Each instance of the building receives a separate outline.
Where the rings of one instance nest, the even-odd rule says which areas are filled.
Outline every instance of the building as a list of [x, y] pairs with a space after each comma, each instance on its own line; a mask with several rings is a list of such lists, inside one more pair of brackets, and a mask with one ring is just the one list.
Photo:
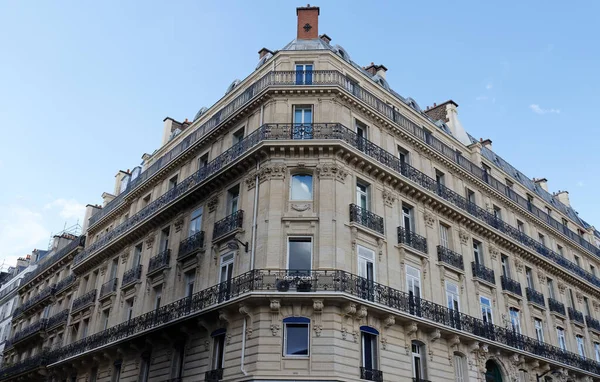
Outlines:
[[[151, 155], [144, 155], [142, 167], [116, 173], [114, 192], [103, 194], [104, 206], [88, 205], [89, 219], [80, 243], [75, 240], [19, 287], [25, 304], [49, 292], [50, 312], [63, 315], [59, 329], [39, 329], [45, 335], [5, 357], [10, 364], [0, 370], [1, 380], [122, 382], [129, 381], [535, 381], [539, 375], [548, 381], [591, 381], [600, 379], [600, 322], [599, 233], [570, 207], [567, 192], [549, 194], [546, 179], [531, 180], [494, 152], [490, 140], [476, 140], [463, 130], [453, 100], [422, 110], [413, 99], [403, 97], [388, 87], [385, 65], [358, 66], [347, 51], [319, 31], [319, 7], [298, 7], [297, 38], [278, 51], [260, 49], [258, 66], [243, 81], [235, 80], [211, 109], [201, 108], [193, 121], [164, 120], [163, 145]], [[57, 296], [58, 284], [70, 280], [64, 297]], [[48, 313], [26, 313], [35, 321]]]

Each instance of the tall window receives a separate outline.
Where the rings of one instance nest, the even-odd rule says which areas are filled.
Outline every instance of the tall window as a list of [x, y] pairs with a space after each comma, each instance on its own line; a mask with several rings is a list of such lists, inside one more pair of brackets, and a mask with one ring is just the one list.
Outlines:
[[494, 205], [493, 208], [494, 217], [499, 220], [502, 220], [502, 216], [501, 209], [500, 207]]
[[530, 289], [534, 290], [534, 284], [533, 280], [532, 269], [528, 267], [526, 267], [526, 277], [527, 285]]
[[226, 281], [231, 280], [233, 272], [234, 254], [230, 253], [225, 255], [221, 256], [221, 261], [219, 282], [222, 283]]
[[544, 342], [543, 325], [541, 320], [537, 318], [534, 318], [534, 325], [535, 329], [536, 337], [539, 342]]
[[502, 271], [504, 277], [506, 278], [510, 278], [510, 267], [508, 257], [505, 255], [501, 255], [501, 259]]
[[440, 244], [445, 248], [450, 248], [449, 241], [449, 228], [441, 223], [440, 224]]
[[213, 338], [212, 366], [213, 370], [222, 369], [224, 361], [224, 351], [226, 332], [224, 329], [220, 329], [210, 334]]
[[368, 139], [367, 130], [367, 125], [358, 120], [355, 120], [355, 131], [358, 137], [366, 139]]
[[126, 322], [133, 318], [133, 298], [130, 299], [126, 300], [125, 307], [126, 305], [125, 314]]
[[154, 288], [154, 297], [155, 295], [154, 302], [154, 310], [155, 310], [159, 309], [161, 305], [162, 293], [162, 285], [160, 285]]
[[546, 244], [545, 240], [545, 236], [543, 234], [539, 233], [538, 234], [539, 242], [543, 245], [545, 246]]
[[459, 289], [457, 285], [448, 281], [446, 281], [446, 292], [447, 306], [448, 308], [456, 311], [460, 311], [459, 306], [459, 293], [458, 289]]
[[291, 177], [290, 192], [290, 200], [312, 200], [313, 196], [313, 179], [311, 175], [305, 174], [296, 174]]
[[168, 190], [170, 190], [176, 187], [178, 183], [178, 175], [176, 175], [169, 179]]
[[557, 249], [558, 253], [561, 257], [564, 257], [564, 250], [562, 246], [561, 245], [557, 245]]
[[361, 246], [357, 246], [358, 258], [358, 275], [370, 281], [375, 281], [374, 268], [374, 263], [375, 253], [371, 250]]
[[313, 123], [313, 117], [312, 106], [294, 106], [294, 125], [309, 125]]
[[170, 227], [168, 226], [161, 231], [161, 236], [160, 251], [164, 251], [168, 249], [169, 245], [170, 231]]
[[574, 256], [575, 263], [580, 267], [581, 266], [581, 262], [579, 257], [578, 256]]
[[117, 360], [116, 362], [115, 360], [112, 376], [112, 382], [120, 382], [120, 378], [122, 366], [122, 360]]
[[361, 326], [362, 364], [363, 368], [367, 371], [365, 373], [367, 378], [373, 374], [371, 371], [374, 370], [378, 370], [378, 338], [379, 332], [371, 327], [365, 326]]
[[312, 238], [308, 237], [295, 237], [288, 239], [288, 269], [292, 271], [309, 271], [312, 266]]
[[455, 353], [454, 356], [454, 364], [455, 378], [455, 382], [466, 382], [467, 380], [466, 373], [467, 375], [466, 368], [466, 364], [465, 359], [461, 354]]
[[421, 298], [421, 290], [420, 281], [421, 283], [420, 274], [420, 270], [411, 266], [406, 265], [406, 271], [407, 291], [412, 294], [415, 298]]
[[206, 153], [198, 158], [198, 168], [199, 170], [206, 167], [208, 164], [208, 153]]
[[557, 327], [557, 335], [559, 348], [566, 351], [567, 350], [566, 346], [565, 333], [563, 328], [561, 327]]
[[233, 146], [239, 143], [243, 140], [244, 136], [244, 128], [242, 128], [237, 131], [233, 133], [232, 138], [232, 146]]
[[357, 200], [357, 205], [366, 210], [370, 209], [369, 208], [369, 187], [368, 185], [361, 182], [357, 182], [356, 186]]
[[414, 227], [413, 208], [410, 206], [404, 203], [402, 203], [402, 226], [407, 232], [409, 231], [414, 232]]
[[468, 201], [474, 205], [476, 205], [476, 203], [475, 192], [467, 188], [466, 191], [466, 197]]
[[185, 342], [179, 342], [174, 345], [171, 366], [171, 375], [173, 379], [180, 380], [183, 374], [183, 369], [185, 357]]
[[480, 296], [480, 305], [482, 316], [483, 321], [487, 323], [493, 324], [493, 320], [492, 307], [491, 301], [488, 297]]
[[483, 265], [484, 264], [482, 251], [481, 244], [481, 243], [473, 239], [473, 250], [475, 263], [479, 265], [479, 264]]
[[114, 280], [117, 276], [119, 262], [119, 258], [117, 257], [112, 260], [110, 274], [110, 280]]
[[139, 377], [138, 381], [141, 382], [148, 382], [149, 378], [150, 366], [151, 360], [151, 356], [150, 352], [144, 352], [141, 357], [141, 361]]
[[106, 330], [108, 328], [110, 313], [110, 309], [107, 309], [102, 311], [102, 330]]
[[413, 374], [413, 378], [418, 381], [425, 378], [424, 367], [424, 345], [416, 341], [412, 341], [411, 347], [412, 349], [412, 358]]
[[311, 64], [296, 64], [296, 85], [311, 85], [312, 83], [313, 65]]
[[202, 220], [203, 214], [203, 207], [199, 207], [193, 211], [190, 217], [190, 220], [189, 233], [188, 237], [190, 237], [201, 231]]
[[409, 152], [405, 149], [399, 146], [398, 147], [398, 155], [400, 163], [402, 166], [406, 164], [410, 164], [410, 159]]
[[525, 232], [524, 223], [522, 221], [518, 220], [517, 221], [517, 228], [520, 233], [524, 234]]
[[581, 357], [585, 358], [585, 351], [584, 340], [582, 336], [580, 335], [576, 335], [576, 341], [577, 345], [578, 353]]
[[585, 313], [587, 316], [591, 316], [591, 310], [590, 312], [589, 302], [588, 298], [584, 296], [583, 298], [584, 304]]
[[596, 276], [596, 267], [595, 269], [594, 265], [590, 265], [590, 273], [594, 276]]
[[192, 271], [185, 273], [185, 297], [190, 297], [192, 296], [194, 292], [195, 272], [196, 271]]
[[135, 269], [141, 262], [141, 258], [143, 247], [143, 243], [140, 243], [134, 247], [133, 265]]
[[438, 170], [435, 170], [435, 174], [436, 184], [438, 187], [438, 189], [445, 185], [445, 174], [442, 172]]
[[240, 191], [239, 189], [239, 185], [237, 185], [228, 190], [228, 214], [232, 214], [238, 211], [239, 207], [239, 195]]
[[594, 342], [594, 346], [595, 360], [598, 362], [600, 362], [600, 343], [596, 342]]
[[309, 342], [310, 332], [309, 327], [310, 323], [310, 319], [303, 317], [289, 317], [283, 320], [284, 326], [284, 350], [283, 355], [290, 357], [305, 357], [309, 355]]
[[547, 279], [548, 297], [554, 299], [555, 299], [554, 286], [553, 280], [549, 278]]
[[81, 339], [82, 338], [88, 337], [87, 336], [89, 328], [89, 318], [87, 318], [82, 321]]
[[520, 318], [519, 310], [515, 308], [509, 308], [509, 310], [510, 320], [513, 331], [519, 334], [521, 333]]

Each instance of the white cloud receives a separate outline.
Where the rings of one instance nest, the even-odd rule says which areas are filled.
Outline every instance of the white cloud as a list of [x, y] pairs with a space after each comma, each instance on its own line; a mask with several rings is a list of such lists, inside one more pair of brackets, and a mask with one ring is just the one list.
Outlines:
[[541, 108], [538, 104], [531, 104], [529, 107], [534, 113], [542, 115], [547, 114], [560, 114], [560, 109], [556, 109], [552, 108], [546, 109]]
[[15, 266], [17, 258], [29, 253], [38, 245], [49, 239], [51, 233], [45, 229], [42, 223], [42, 215], [20, 206], [13, 205], [7, 206], [0, 206], [0, 216], [5, 217], [0, 219], [0, 244], [2, 259], [6, 265]]
[[486, 89], [490, 90], [491, 89], [493, 88], [493, 84], [490, 82], [486, 85]]
[[60, 208], [59, 216], [65, 219], [79, 219], [80, 221], [83, 219], [85, 212], [85, 205], [77, 202], [76, 200], [70, 199], [68, 200], [60, 198], [53, 201], [45, 205], [44, 209], [49, 209]]

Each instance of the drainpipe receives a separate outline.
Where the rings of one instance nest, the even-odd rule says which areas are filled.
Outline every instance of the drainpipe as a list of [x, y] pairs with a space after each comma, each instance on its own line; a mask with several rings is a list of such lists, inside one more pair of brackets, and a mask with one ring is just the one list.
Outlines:
[[[252, 233], [251, 244], [252, 242], [251, 255], [250, 270], [254, 270], [255, 266], [255, 252], [256, 246], [257, 224], [258, 203], [259, 181], [259, 177], [258, 173], [260, 165], [257, 160], [256, 167], [255, 184], [254, 203], [253, 212]], [[260, 120], [259, 125], [261, 126], [263, 125], [264, 103], [260, 110]]]
[[244, 368], [245, 358], [246, 335], [247, 321], [247, 317], [244, 317], [243, 326], [242, 338], [241, 359], [241, 364], [240, 369], [244, 376], [247, 376], [248, 374]]

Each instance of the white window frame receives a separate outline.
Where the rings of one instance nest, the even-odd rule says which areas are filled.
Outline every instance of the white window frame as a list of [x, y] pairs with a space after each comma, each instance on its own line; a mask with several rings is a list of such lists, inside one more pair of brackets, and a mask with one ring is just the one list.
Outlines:
[[[219, 283], [222, 283], [228, 280], [226, 279], [224, 280], [222, 276], [223, 274], [222, 269], [223, 271], [223, 267], [227, 267], [231, 266], [232, 267], [232, 271], [231, 273], [233, 278], [233, 269], [235, 258], [235, 254], [234, 252], [230, 252], [226, 254], [225, 254], [220, 257], [219, 276]], [[224, 277], [227, 277], [228, 272], [226, 272], [226, 276]]]
[[[314, 123], [314, 109], [313, 105], [304, 105], [298, 104], [300, 105], [293, 105], [293, 112], [292, 116], [294, 125], [301, 125], [310, 124]], [[301, 117], [302, 121], [296, 121], [296, 111], [298, 110], [302, 110], [301, 115]], [[306, 121], [306, 110], [310, 110], [310, 121]]]
[[[460, 312], [461, 311], [460, 306], [460, 300], [459, 289], [460, 291], [458, 284], [455, 283], [450, 281], [446, 281], [445, 284], [446, 300], [448, 309], [451, 309], [456, 311], [453, 304], [450, 304], [451, 300], [452, 302], [456, 301], [456, 305], [458, 306], [458, 312]], [[452, 291], [452, 289], [455, 289], [456, 291]]]
[[[358, 276], [362, 277], [367, 279], [367, 264], [370, 263], [372, 264], [373, 274], [373, 280], [369, 280], [375, 282], [376, 280], [375, 257], [375, 252], [370, 249], [360, 245], [357, 245], [357, 256]], [[366, 256], [368, 252], [372, 256]]]
[[[423, 357], [424, 346], [412, 340], [411, 345], [411, 364], [412, 368], [413, 378], [417, 378], [417, 374], [415, 364], [415, 359], [419, 359], [419, 375], [420, 379], [426, 379], [425, 372], [425, 368], [424, 361], [425, 357]], [[416, 348], [417, 352], [414, 351], [414, 348]]]
[[440, 244], [445, 248], [450, 249], [450, 245], [449, 234], [450, 228], [442, 223], [440, 221], [439, 225], [440, 239]]
[[[201, 231], [203, 218], [203, 206], [199, 206], [201, 207], [196, 208], [191, 212], [190, 217], [190, 221], [188, 231], [188, 237], [190, 237]], [[192, 231], [193, 228], [197, 228], [197, 230]], [[199, 224], [197, 223], [199, 220]]]
[[538, 318], [534, 318], [534, 326], [537, 340], [541, 343], [545, 342], [544, 341], [544, 335], [543, 324], [542, 320]]
[[[401, 207], [401, 225], [405, 230], [406, 231], [415, 232], [415, 224], [414, 207], [408, 204], [402, 202]], [[406, 227], [406, 225], [405, 220], [408, 219], [410, 227]]]
[[454, 364], [455, 378], [455, 382], [466, 382], [467, 378], [466, 377], [465, 363], [465, 359], [466, 358], [459, 354], [454, 353]]
[[583, 336], [579, 335], [576, 335], [576, 341], [578, 352], [579, 355], [583, 358], [585, 358], [586, 357], [585, 352], [585, 345]]
[[[406, 277], [406, 281], [407, 293], [412, 291], [414, 297], [421, 298], [422, 294], [421, 279], [421, 271], [420, 269], [407, 264], [405, 270]], [[417, 288], [418, 287], [419, 294], [417, 297], [414, 291], [415, 281], [418, 282]], [[416, 272], [419, 276], [410, 275], [409, 270]]]
[[566, 351], [567, 350], [566, 343], [565, 333], [564, 328], [559, 327], [558, 326], [556, 330], [557, 332], [557, 336], [559, 348]]
[[[370, 186], [368, 183], [358, 180], [357, 179], [356, 186], [356, 204], [360, 207], [365, 209], [366, 210], [370, 210]], [[366, 203], [364, 207], [361, 204], [361, 199], [364, 195]], [[364, 190], [361, 189], [361, 187], [364, 187]]]
[[[480, 310], [482, 315], [482, 319], [487, 319], [488, 317], [483, 315], [485, 306], [486, 313], [490, 312], [489, 313], [489, 317], [491, 321], [490, 324], [494, 323], [493, 311], [492, 302], [491, 298], [485, 297], [487, 296], [480, 295]], [[488, 302], [486, 304], [484, 300]]]
[[483, 259], [482, 243], [476, 239], [472, 239], [473, 254], [476, 263], [483, 266], [485, 265], [484, 258]]

